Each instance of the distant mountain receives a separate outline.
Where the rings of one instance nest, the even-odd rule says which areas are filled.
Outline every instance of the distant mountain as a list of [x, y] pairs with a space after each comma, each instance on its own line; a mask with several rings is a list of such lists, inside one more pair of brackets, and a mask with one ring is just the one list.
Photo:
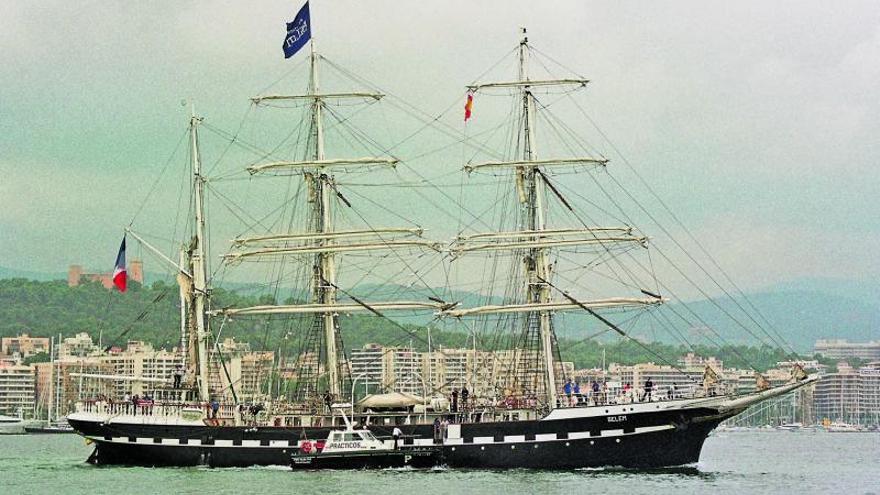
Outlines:
[[[752, 316], [766, 328], [777, 333], [798, 352], [810, 352], [816, 340], [826, 338], [842, 338], [854, 341], [880, 340], [880, 283], [839, 279], [806, 279], [776, 286], [760, 292], [751, 293], [746, 296], [772, 324], [768, 326], [758, 315]], [[769, 340], [760, 328], [736, 306], [750, 307], [743, 299], [721, 297], [714, 301], [702, 300], [687, 302], [686, 307], [673, 302], [660, 309], [666, 315], [656, 318], [648, 313], [633, 321], [626, 321], [627, 316], [613, 317], [629, 334], [642, 340], [680, 344], [680, 339], [669, 330], [669, 321], [676, 325], [675, 330], [691, 343], [722, 342], [691, 315], [691, 310], [730, 343], [753, 345]], [[368, 300], [388, 300], [393, 299], [426, 300], [437, 295], [449, 302], [459, 302], [463, 306], [499, 303], [497, 298], [487, 301], [485, 297], [470, 292], [420, 289], [392, 285], [359, 287], [356, 295]], [[602, 323], [584, 313], [570, 312], [557, 317], [557, 331], [562, 338], [581, 339], [600, 333], [598, 339], [616, 339], [616, 334], [607, 330]], [[40, 281], [65, 280], [67, 274], [23, 271], [0, 266], [0, 279], [21, 278]], [[442, 328], [453, 329], [461, 326], [456, 320], [438, 321], [431, 313], [399, 319], [406, 323], [420, 325], [431, 323]], [[257, 284], [227, 283], [224, 288], [242, 294], [256, 294], [262, 291]], [[173, 284], [169, 276], [146, 273], [147, 286], [158, 280]], [[716, 304], [732, 315], [755, 334], [757, 339], [719, 309]], [[676, 314], [684, 315], [693, 325], [686, 325]]]
[[880, 280], [874, 279], [865, 279], [861, 280], [832, 278], [804, 278], [797, 280], [774, 285], [764, 291], [767, 292], [794, 291], [811, 291], [860, 301], [870, 305], [880, 306]]
[[[880, 304], [871, 304], [858, 299], [812, 290], [782, 290], [778, 291], [749, 294], [748, 298], [772, 325], [768, 327], [758, 315], [754, 318], [770, 331], [774, 330], [798, 351], [809, 352], [817, 339], [830, 338], [841, 338], [853, 341], [865, 341], [880, 338]], [[736, 343], [752, 342], [756, 341], [734, 321], [719, 311], [710, 301], [702, 300], [687, 305], [724, 336]], [[763, 334], [749, 318], [742, 314], [730, 299], [722, 298], [715, 301], [762, 338]], [[736, 299], [744, 308], [750, 307], [741, 299]]]
[[[693, 344], [705, 344], [710, 342], [754, 345], [773, 342], [755, 322], [756, 321], [778, 341], [782, 340], [799, 352], [810, 352], [816, 340], [826, 338], [841, 338], [853, 341], [880, 340], [880, 304], [869, 302], [869, 289], [863, 288], [861, 292], [865, 297], [845, 297], [853, 292], [854, 281], [847, 284], [841, 281], [825, 290], [784, 288], [747, 294], [748, 301], [756, 306], [761, 315], [752, 314], [754, 321], [736, 305], [750, 310], [749, 303], [742, 298], [721, 297], [712, 301], [704, 299], [681, 304], [671, 303], [656, 311], [665, 311], [665, 316], [658, 318], [646, 314], [632, 322], [626, 321], [627, 316], [610, 317], [632, 336], [643, 340], [678, 344], [682, 341], [668, 329], [668, 322], [675, 322], [677, 331]], [[557, 333], [563, 337], [583, 339], [607, 329], [603, 324], [587, 314], [569, 311], [556, 319]], [[396, 294], [399, 298], [423, 300], [432, 295], [427, 291], [387, 286], [377, 290], [376, 299], [382, 299], [379, 294]], [[442, 295], [450, 302], [459, 301], [462, 306], [498, 303], [497, 299], [486, 301], [484, 297], [469, 292], [457, 292]], [[691, 311], [724, 338], [719, 339], [692, 315]], [[821, 280], [810, 283], [793, 284], [793, 287], [822, 287]], [[600, 340], [616, 339], [617, 334], [609, 331], [598, 336]], [[686, 325], [676, 314], [684, 315], [694, 325]], [[433, 318], [425, 315], [419, 323], [426, 323]], [[368, 293], [375, 290], [368, 287], [363, 292]], [[770, 321], [769, 326], [761, 316]]]

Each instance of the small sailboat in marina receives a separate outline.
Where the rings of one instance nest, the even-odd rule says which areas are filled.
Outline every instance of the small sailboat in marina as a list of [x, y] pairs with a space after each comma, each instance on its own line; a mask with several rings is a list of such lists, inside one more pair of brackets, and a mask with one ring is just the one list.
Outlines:
[[[514, 51], [518, 69], [513, 79], [496, 82], [477, 81], [467, 86], [466, 119], [472, 116], [475, 95], [494, 91], [513, 98], [507, 121], [509, 150], [493, 153], [484, 142], [473, 145], [491, 159], [466, 161], [462, 175], [485, 175], [498, 184], [493, 213], [484, 216], [468, 211], [472, 225], [459, 225], [451, 243], [429, 240], [420, 222], [386, 226], [360, 213], [343, 176], [372, 178], [406, 164], [357, 131], [354, 139], [371, 153], [360, 156], [333, 155], [327, 147], [328, 115], [335, 130], [344, 130], [349, 121], [330, 105], [340, 102], [380, 102], [386, 95], [373, 89], [325, 92], [319, 83], [318, 68], [326, 60], [309, 44], [309, 86], [303, 95], [268, 94], [253, 98], [254, 105], [292, 101], [303, 111], [300, 147], [289, 156], [247, 165], [246, 174], [274, 180], [290, 195], [284, 197], [278, 220], [253, 222], [222, 257], [223, 270], [267, 262], [277, 268], [276, 292], [287, 290], [281, 282], [297, 281], [286, 297], [247, 307], [220, 307], [212, 302], [216, 272], [209, 264], [205, 201], [207, 178], [199, 146], [200, 117], [193, 114], [189, 122], [192, 207], [191, 231], [178, 264], [163, 254], [176, 272], [181, 294], [182, 331], [186, 337], [187, 384], [138, 414], [103, 400], [83, 400], [68, 420], [75, 430], [96, 444], [90, 461], [97, 464], [248, 466], [277, 464], [309, 469], [433, 465], [440, 459], [449, 467], [569, 469], [612, 465], [639, 468], [673, 466], [698, 462], [704, 440], [718, 424], [753, 405], [812, 383], [817, 377], [795, 372], [788, 383], [740, 395], [718, 389], [712, 371], [687, 390], [662, 399], [646, 393], [618, 399], [609, 393], [590, 402], [573, 401], [563, 392], [567, 378], [556, 335], [560, 313], [585, 315], [611, 333], [632, 339], [614, 317], [629, 311], [653, 311], [668, 300], [635, 277], [622, 285], [629, 293], [596, 296], [568, 285], [580, 278], [562, 269], [567, 264], [579, 270], [627, 263], [634, 250], [648, 249], [648, 237], [631, 224], [601, 226], [579, 212], [564, 183], [609, 163], [602, 155], [575, 154], [573, 148], [539, 146], [538, 125], [554, 125], [566, 135], [570, 128], [550, 117], [538, 91], [579, 91], [590, 81], [580, 76], [533, 78], [528, 71], [533, 50], [524, 32]], [[461, 410], [434, 397], [448, 392], [449, 385], [421, 375], [422, 393], [391, 400], [379, 393], [355, 402], [356, 383], [342, 338], [343, 314], [368, 314], [400, 330], [400, 338], [422, 338], [390, 316], [396, 312], [426, 313], [455, 327], [492, 336], [507, 364], [477, 363], [480, 379], [492, 382], [491, 395], [471, 398]], [[264, 398], [259, 412], [246, 420], [235, 395], [231, 401], [209, 381], [210, 340], [239, 321], [280, 318], [301, 338], [298, 375], [287, 396]], [[398, 278], [423, 282], [421, 273], [435, 263], [467, 277], [478, 277], [481, 304], [466, 304], [454, 298], [454, 290], [424, 287], [423, 297], [414, 297], [393, 283]], [[367, 294], [407, 296], [373, 300], [357, 290], [365, 278], [391, 266], [398, 270]], [[396, 218], [406, 219], [407, 207], [387, 200], [376, 202]], [[397, 429], [403, 434], [399, 451], [393, 449], [387, 440]], [[348, 415], [334, 404], [351, 396]], [[132, 230], [128, 231], [149, 249], [162, 252]], [[440, 438], [435, 424], [449, 422]], [[467, 200], [450, 207], [467, 209]]]
[[[53, 336], [50, 346], [50, 363], [53, 363], [50, 369], [50, 374], [48, 382], [50, 387], [47, 394], [46, 417], [46, 422], [42, 424], [34, 422], [24, 427], [24, 432], [28, 434], [73, 434], [77, 432], [67, 422], [65, 418], [60, 418], [60, 391], [61, 372], [56, 360], [57, 358], [55, 340]], [[61, 338], [59, 334], [58, 341], [59, 343]]]

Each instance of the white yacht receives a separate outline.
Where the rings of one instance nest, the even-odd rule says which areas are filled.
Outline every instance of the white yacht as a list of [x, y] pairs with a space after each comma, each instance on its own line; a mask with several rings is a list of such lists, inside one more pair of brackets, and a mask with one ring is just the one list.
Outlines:
[[26, 420], [21, 417], [17, 417], [2, 415], [0, 415], [0, 434], [25, 434], [25, 426], [32, 426], [35, 422], [31, 420]]

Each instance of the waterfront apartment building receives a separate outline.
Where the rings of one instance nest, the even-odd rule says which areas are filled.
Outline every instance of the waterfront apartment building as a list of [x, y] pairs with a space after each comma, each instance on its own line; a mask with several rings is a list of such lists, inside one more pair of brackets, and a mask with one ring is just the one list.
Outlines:
[[351, 366], [351, 372], [353, 383], [357, 389], [355, 394], [360, 396], [360, 391], [362, 386], [365, 396], [369, 393], [381, 393], [385, 380], [385, 367], [384, 358], [385, 348], [379, 344], [369, 343], [358, 349], [351, 350], [349, 359]]
[[835, 339], [833, 340], [817, 340], [814, 346], [815, 353], [822, 354], [825, 358], [840, 359], [856, 358], [868, 361], [880, 361], [880, 341], [860, 342], [850, 342], [846, 340]]
[[352, 379], [355, 383], [358, 389], [362, 386], [371, 393], [402, 392], [422, 396], [427, 392], [427, 381], [422, 366], [422, 353], [406, 347], [387, 347], [370, 343], [359, 349], [351, 350], [350, 359]]
[[817, 420], [821, 421], [825, 419], [856, 424], [880, 424], [880, 362], [875, 362], [856, 369], [842, 361], [838, 366], [837, 372], [824, 375], [816, 384], [814, 394], [814, 407]]
[[42, 337], [31, 337], [27, 333], [14, 337], [6, 337], [0, 338], [0, 354], [15, 357], [19, 359], [24, 359], [39, 353], [49, 353], [50, 339]]
[[21, 414], [27, 417], [31, 415], [34, 408], [34, 391], [35, 379], [34, 370], [32, 366], [2, 364], [0, 368], [0, 414], [17, 416]]
[[[367, 344], [363, 348], [351, 350], [350, 356], [352, 379], [356, 384], [357, 394], [368, 393], [402, 392], [422, 396], [451, 396], [453, 390], [468, 389], [471, 397], [486, 402], [491, 402], [507, 396], [522, 397], [529, 391], [543, 391], [543, 376], [534, 372], [541, 363], [536, 352], [519, 349], [492, 351], [458, 348], [439, 348], [430, 352], [421, 352], [405, 347], [385, 347], [378, 344]], [[563, 377], [571, 377], [574, 372], [573, 362], [557, 363], [556, 377], [561, 381]]]
[[[129, 341], [124, 350], [111, 349], [110, 353], [96, 358], [99, 362], [107, 364], [114, 374], [121, 377], [111, 381], [113, 385], [111, 396], [116, 400], [122, 400], [126, 394], [136, 395], [153, 394], [156, 389], [166, 387], [173, 381], [173, 373], [182, 360], [176, 349], [169, 351], [162, 349], [156, 350], [150, 343], [139, 341]], [[150, 380], [161, 380], [160, 382], [139, 380], [143, 378]]]
[[435, 394], [450, 396], [453, 390], [460, 390], [466, 387], [472, 397], [491, 398], [496, 397], [499, 387], [503, 385], [498, 379], [501, 375], [497, 371], [497, 367], [504, 365], [504, 354], [472, 349], [441, 348], [430, 353], [422, 353], [422, 366], [428, 381], [428, 388]]
[[81, 331], [74, 336], [65, 338], [57, 345], [57, 359], [61, 361], [72, 361], [80, 358], [101, 356], [102, 352], [101, 348], [95, 344], [89, 334]]
[[[227, 338], [220, 342], [212, 354], [209, 364], [209, 385], [213, 395], [222, 397], [224, 401], [232, 402], [235, 398], [240, 402], [248, 402], [258, 400], [263, 393], [273, 366], [275, 357], [274, 352], [252, 352], [249, 342], [237, 342], [234, 338]], [[167, 376], [173, 377], [173, 368]]]
[[[665, 397], [670, 390], [679, 395], [692, 395], [703, 388], [703, 376], [705, 369], [705, 365], [700, 365], [688, 367], [660, 365], [650, 362], [631, 365], [620, 365], [613, 362], [609, 367], [609, 373], [621, 387], [628, 384], [636, 390], [643, 389], [649, 377], [653, 384], [653, 393]], [[724, 370], [712, 368], [721, 376]]]
[[48, 413], [53, 418], [60, 418], [74, 410], [76, 402], [82, 397], [97, 397], [101, 395], [115, 398], [113, 382], [106, 380], [97, 380], [83, 377], [82, 374], [114, 374], [112, 365], [93, 358], [82, 358], [78, 360], [34, 363], [35, 381], [36, 416], [40, 418], [46, 418]]

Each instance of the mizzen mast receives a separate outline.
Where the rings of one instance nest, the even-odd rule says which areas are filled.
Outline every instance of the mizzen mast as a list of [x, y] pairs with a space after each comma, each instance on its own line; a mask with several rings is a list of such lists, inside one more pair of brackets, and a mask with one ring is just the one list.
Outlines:
[[[546, 219], [543, 177], [536, 165], [527, 164], [517, 168], [516, 174], [523, 179], [526, 195], [526, 224], [522, 228], [538, 232], [546, 230]], [[551, 289], [545, 281], [550, 279], [550, 265], [546, 247], [538, 246], [530, 249], [528, 257], [525, 261], [526, 287], [526, 298], [527, 302], [545, 305], [551, 302]], [[542, 357], [544, 361], [546, 383], [545, 388], [546, 401], [552, 409], [555, 405], [556, 381], [553, 357], [553, 338], [550, 311], [540, 311], [538, 314]], [[531, 162], [537, 160], [537, 154], [535, 134], [535, 103], [530, 84], [520, 86], [523, 109], [524, 148], [522, 157], [524, 162]], [[528, 40], [525, 28], [521, 30], [522, 36], [519, 47], [519, 78], [521, 83], [529, 82], [528, 69]]]
[[634, 235], [630, 227], [549, 228], [547, 222], [547, 193], [548, 184], [542, 169], [556, 169], [570, 167], [604, 167], [609, 160], [601, 157], [557, 157], [539, 158], [536, 135], [536, 100], [532, 89], [551, 87], [583, 87], [590, 81], [582, 78], [548, 79], [531, 79], [528, 68], [530, 52], [526, 30], [522, 27], [518, 53], [518, 81], [473, 83], [466, 88], [473, 93], [483, 89], [507, 89], [515, 91], [521, 101], [521, 126], [522, 148], [517, 151], [513, 160], [465, 164], [467, 173], [491, 172], [506, 168], [514, 172], [516, 190], [521, 212], [517, 231], [482, 233], [456, 237], [449, 252], [455, 257], [471, 253], [486, 253], [507, 250], [523, 253], [524, 303], [443, 309], [442, 314], [454, 317], [524, 313], [527, 334], [537, 336], [543, 378], [536, 386], [543, 382], [542, 398], [549, 409], [556, 407], [557, 378], [554, 357], [554, 331], [552, 325], [552, 314], [558, 311], [575, 310], [587, 307], [598, 309], [640, 307], [662, 303], [660, 298], [613, 298], [585, 301], [574, 299], [553, 302], [551, 295], [552, 266], [550, 260], [550, 250], [554, 248], [585, 246], [597, 246], [604, 249], [621, 244], [646, 244], [646, 237]]

